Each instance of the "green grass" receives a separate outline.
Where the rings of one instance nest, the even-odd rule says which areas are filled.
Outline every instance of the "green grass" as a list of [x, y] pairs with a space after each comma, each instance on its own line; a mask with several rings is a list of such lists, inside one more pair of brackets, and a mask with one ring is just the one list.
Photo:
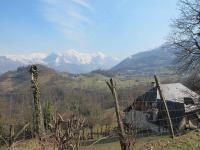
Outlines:
[[[69, 80], [65, 83], [66, 87], [71, 88], [80, 88], [90, 90], [100, 91], [103, 90], [108, 90], [108, 88], [105, 82], [106, 81], [110, 79], [111, 78], [100, 74], [92, 73], [94, 74], [81, 75]], [[154, 81], [154, 77], [152, 76], [129, 76], [117, 75], [112, 78], [116, 81], [116, 83], [118, 88], [128, 88], [133, 87], [139, 85], [144, 85], [151, 84], [152, 81]], [[168, 81], [172, 82], [177, 81], [178, 77], [176, 76], [163, 76], [161, 77], [160, 78], [161, 82], [165, 82]]]
[[99, 144], [87, 147], [81, 147], [81, 150], [120, 150], [120, 146], [119, 142], [112, 142], [114, 143], [104, 144]]
[[[198, 132], [190, 132], [190, 133], [180, 136], [176, 137], [173, 139], [167, 136], [148, 137], [142, 138], [137, 140], [135, 145], [134, 146], [134, 150], [199, 150], [200, 148], [200, 133]], [[80, 150], [120, 150], [120, 147], [119, 142], [113, 142], [115, 143], [101, 144], [97, 144], [91, 147], [86, 147]]]
[[[149, 137], [141, 138], [137, 140], [135, 145], [134, 146], [134, 150], [199, 150], [200, 148], [200, 132], [196, 132], [194, 131], [184, 135], [176, 137], [173, 139], [172, 140], [169, 136], [165, 136]], [[110, 143], [102, 144], [98, 144], [91, 146], [83, 146], [82, 145], [81, 150], [120, 150], [120, 146], [119, 142], [114, 142]], [[15, 146], [13, 150], [38, 150], [42, 149], [42, 146], [35, 140], [27, 140], [27, 141], [20, 143]], [[53, 150], [53, 145], [51, 144], [46, 144], [48, 143], [42, 145], [48, 150]], [[0, 147], [0, 150], [4, 150], [8, 149], [4, 146], [2, 147]]]
[[[66, 87], [71, 88], [80, 88], [90, 90], [94, 90], [98, 91], [103, 90], [108, 90], [108, 88], [105, 82], [107, 80], [110, 78], [99, 74], [92, 74], [90, 75], [80, 75], [70, 80], [67, 80], [67, 82], [65, 82]], [[117, 76], [113, 77], [116, 82], [118, 88], [127, 88], [132, 87], [137, 85], [146, 84], [144, 85], [149, 84], [154, 80], [153, 77], [133, 76], [129, 77], [121, 76]], [[169, 80], [169, 77], [161, 77], [161, 81]], [[170, 81], [176, 81], [177, 79], [177, 78], [173, 76], [174, 77], [170, 77]]]
[[[14, 145], [13, 146], [10, 150], [44, 150], [44, 146], [46, 150], [54, 150], [53, 147], [54, 149], [54, 145], [50, 143], [47, 144], [47, 143], [40, 144], [37, 140], [31, 139], [33, 140], [28, 140], [21, 142], [18, 143]], [[4, 145], [5, 146], [0, 146], [0, 150], [8, 150], [8, 147]]]

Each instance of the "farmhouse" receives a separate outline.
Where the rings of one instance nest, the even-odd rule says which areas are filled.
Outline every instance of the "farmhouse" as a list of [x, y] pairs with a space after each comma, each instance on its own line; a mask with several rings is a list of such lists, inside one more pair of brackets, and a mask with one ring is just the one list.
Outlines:
[[[192, 91], [180, 83], [174, 83], [170, 84], [159, 84], [164, 98], [168, 108], [174, 130], [177, 131], [183, 130], [188, 128], [193, 129], [197, 128], [200, 120], [200, 113], [199, 100], [200, 96], [196, 93]], [[127, 126], [133, 125], [139, 131], [144, 131], [149, 130], [155, 132], [165, 132], [168, 128], [168, 121], [164, 104], [160, 97], [158, 89], [155, 85], [151, 89], [136, 99], [131, 106], [127, 107], [124, 111], [125, 115], [124, 121]]]

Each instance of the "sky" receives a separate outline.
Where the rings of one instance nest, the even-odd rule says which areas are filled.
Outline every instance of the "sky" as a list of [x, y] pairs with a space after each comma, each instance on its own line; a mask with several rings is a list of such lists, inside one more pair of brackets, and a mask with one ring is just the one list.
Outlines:
[[0, 0], [0, 54], [23, 54], [35, 52], [42, 52], [46, 53], [55, 52], [62, 52], [69, 49], [74, 49], [81, 52], [93, 53], [97, 51], [101, 51], [108, 55], [123, 58], [139, 52], [149, 50], [159, 46], [165, 42], [170, 30], [170, 25], [171, 21], [177, 14], [177, 0]]

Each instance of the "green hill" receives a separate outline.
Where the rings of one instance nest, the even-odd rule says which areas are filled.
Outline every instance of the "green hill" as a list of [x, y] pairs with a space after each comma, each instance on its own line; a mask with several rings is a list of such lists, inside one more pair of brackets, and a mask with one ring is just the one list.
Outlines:
[[174, 62], [176, 57], [174, 53], [175, 53], [175, 50], [169, 45], [164, 45], [162, 46], [161, 46], [152, 50], [139, 53], [127, 58], [117, 65], [113, 67], [110, 71], [121, 74], [125, 74], [150, 75], [156, 74], [163, 75], [170, 75], [174, 73], [173, 69], [175, 65]]

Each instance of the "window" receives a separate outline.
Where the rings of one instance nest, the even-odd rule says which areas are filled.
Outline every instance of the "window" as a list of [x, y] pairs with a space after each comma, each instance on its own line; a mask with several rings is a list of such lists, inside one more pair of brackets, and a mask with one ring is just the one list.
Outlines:
[[188, 105], [193, 104], [194, 104], [194, 102], [192, 98], [186, 97], [184, 99], [184, 104]]

